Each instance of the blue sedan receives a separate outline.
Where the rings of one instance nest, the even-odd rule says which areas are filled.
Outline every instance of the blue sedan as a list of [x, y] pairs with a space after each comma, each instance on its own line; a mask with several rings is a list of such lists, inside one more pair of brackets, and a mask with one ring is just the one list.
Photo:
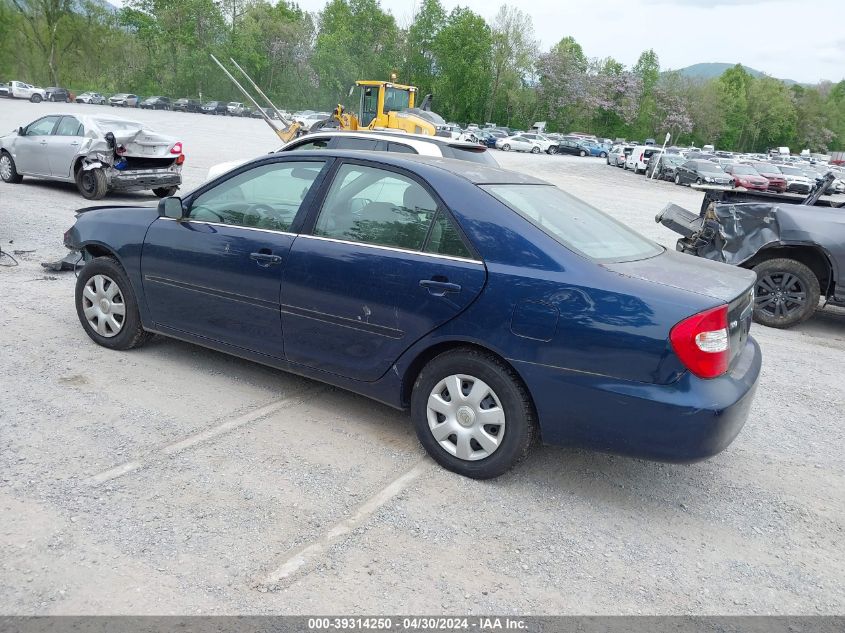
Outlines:
[[685, 462], [708, 458], [728, 446], [746, 421], [761, 366], [760, 348], [749, 334], [755, 273], [666, 250], [560, 189], [531, 177], [482, 165], [425, 157], [326, 150], [274, 154], [246, 163], [184, 196], [164, 198], [157, 207], [96, 207], [81, 210], [64, 241], [86, 257], [76, 285], [75, 304], [82, 327], [95, 343], [120, 351], [139, 346], [153, 334], [177, 338], [345, 388], [410, 412], [418, 438], [433, 458], [447, 469], [476, 479], [499, 476], [525, 455], [535, 439], [660, 460]]

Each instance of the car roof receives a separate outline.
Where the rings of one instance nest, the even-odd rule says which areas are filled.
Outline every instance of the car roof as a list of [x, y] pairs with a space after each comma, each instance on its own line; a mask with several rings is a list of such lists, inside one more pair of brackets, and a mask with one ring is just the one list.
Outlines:
[[480, 145], [467, 141], [459, 141], [445, 137], [399, 132], [393, 131], [386, 129], [376, 128], [375, 130], [365, 132], [361, 131], [341, 130], [319, 130], [309, 134], [304, 137], [300, 137], [289, 143], [301, 142], [303, 138], [321, 136], [327, 136], [331, 137], [338, 136], [361, 138], [367, 139], [394, 140], [407, 140], [434, 143], [454, 147], [466, 147], [478, 149]]
[[[407, 169], [423, 175], [427, 172], [434, 175], [446, 172], [476, 185], [487, 184], [516, 184], [549, 185], [550, 183], [528, 175], [478, 163], [455, 159], [393, 152], [377, 152], [365, 150], [299, 150], [288, 154], [289, 156], [308, 155], [327, 157], [362, 159]], [[255, 162], [269, 160], [266, 156], [255, 160]]]

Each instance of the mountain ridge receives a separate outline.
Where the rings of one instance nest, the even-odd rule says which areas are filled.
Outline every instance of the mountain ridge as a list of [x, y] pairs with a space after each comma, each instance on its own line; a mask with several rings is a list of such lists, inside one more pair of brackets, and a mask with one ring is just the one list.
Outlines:
[[[707, 80], [716, 78], [722, 75], [728, 69], [734, 67], [737, 63], [715, 62], [701, 62], [679, 69], [675, 69], [666, 72], [677, 72], [683, 76], [694, 79], [700, 79]], [[767, 75], [767, 73], [744, 65], [742, 65], [743, 69], [751, 75], [757, 78]], [[775, 78], [787, 85], [794, 85], [800, 83], [790, 79], [785, 79]]]

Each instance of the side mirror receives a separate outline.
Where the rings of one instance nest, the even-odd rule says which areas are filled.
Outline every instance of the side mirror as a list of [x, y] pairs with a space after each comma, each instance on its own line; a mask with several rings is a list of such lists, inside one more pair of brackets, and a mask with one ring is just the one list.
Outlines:
[[25, 136], [25, 131], [24, 127], [19, 127], [17, 131], [18, 135], [21, 136]]
[[184, 212], [181, 198], [177, 196], [170, 196], [162, 199], [159, 203], [158, 208], [159, 216], [179, 220], [184, 216]]

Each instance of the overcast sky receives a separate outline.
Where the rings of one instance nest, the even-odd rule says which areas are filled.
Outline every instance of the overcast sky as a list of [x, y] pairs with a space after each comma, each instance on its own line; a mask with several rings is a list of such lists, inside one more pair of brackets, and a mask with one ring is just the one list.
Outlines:
[[[680, 68], [699, 62], [741, 63], [776, 77], [811, 83], [824, 79], [838, 81], [845, 78], [845, 0], [523, 0], [508, 2], [531, 14], [537, 35], [545, 50], [567, 35], [574, 36], [589, 57], [612, 56], [630, 67], [643, 49], [652, 47], [659, 56], [662, 68]], [[447, 11], [458, 5], [469, 7], [491, 21], [502, 2], [496, 0], [440, 0]], [[380, 0], [383, 8], [391, 12], [402, 26], [409, 24], [419, 0]], [[320, 11], [327, 0], [299, 0], [299, 5], [307, 11]]]

